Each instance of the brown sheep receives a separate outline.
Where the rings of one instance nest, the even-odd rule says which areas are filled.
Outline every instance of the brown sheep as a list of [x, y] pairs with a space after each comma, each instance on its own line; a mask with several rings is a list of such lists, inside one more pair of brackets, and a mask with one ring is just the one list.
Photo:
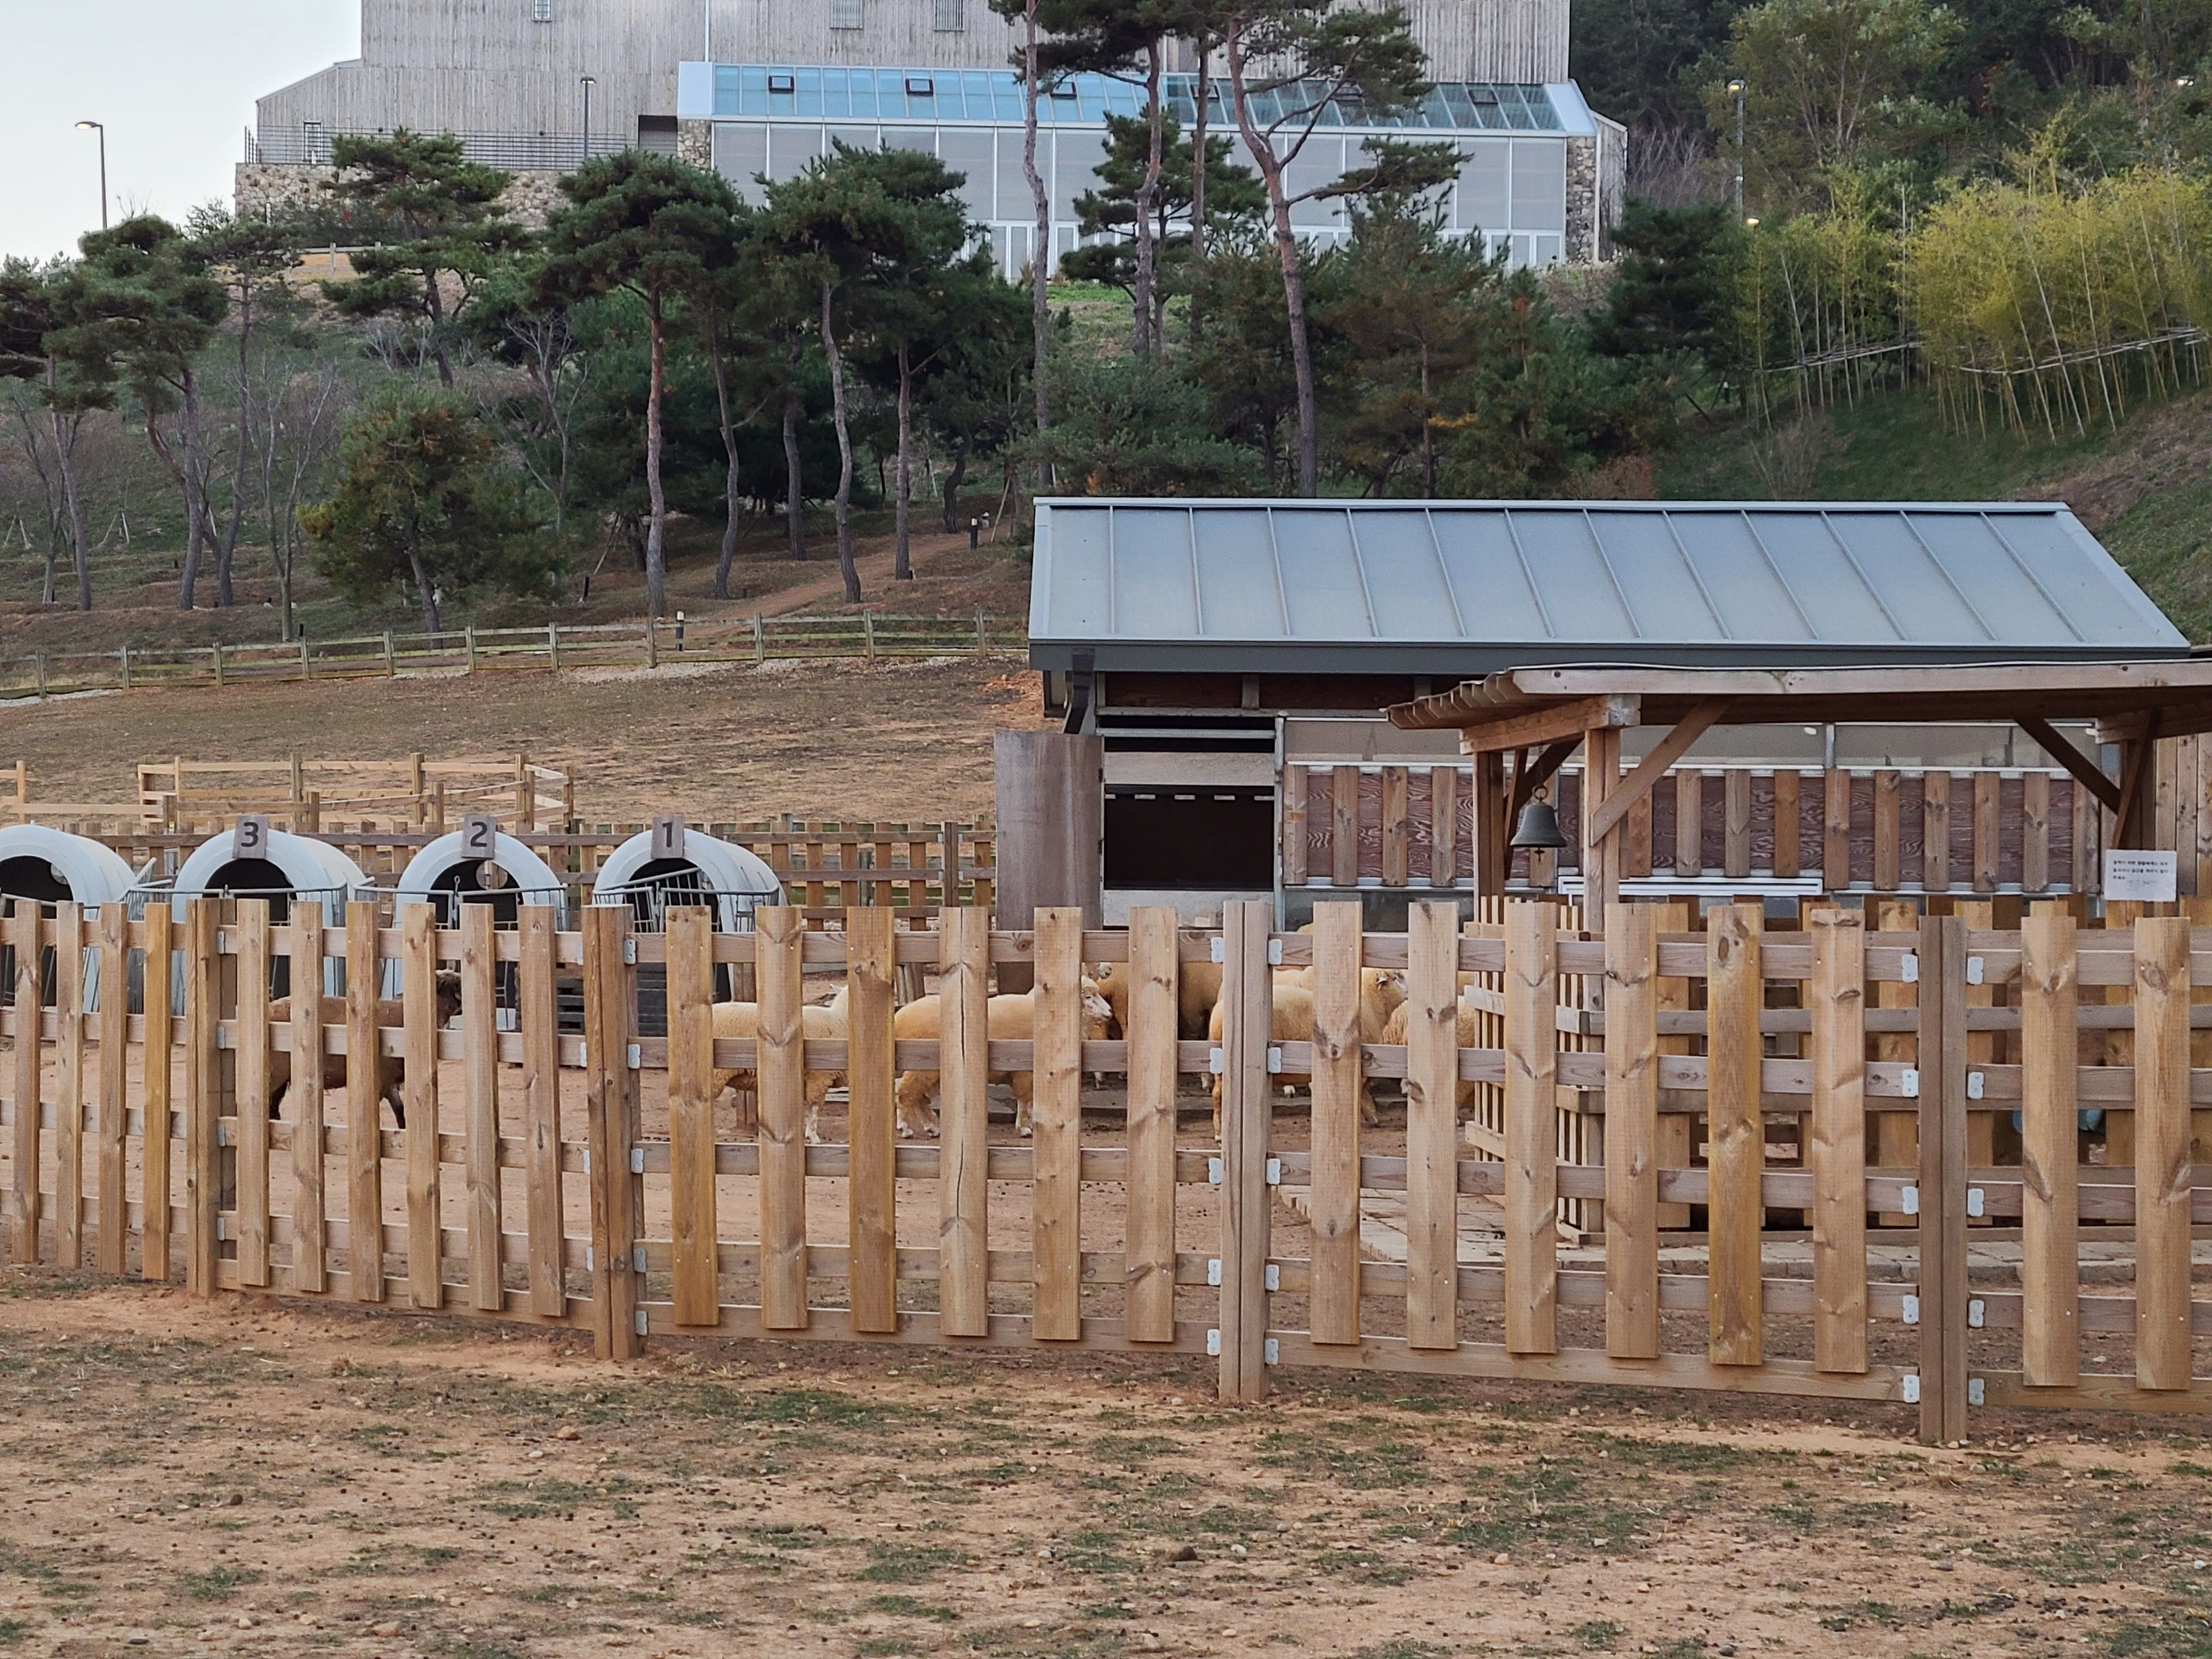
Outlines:
[[[390, 1104], [397, 1125], [405, 1127], [402, 1085], [406, 1069], [404, 1056], [377, 1054], [378, 1097]], [[289, 1041], [271, 1045], [268, 1074], [270, 1115], [278, 1116], [278, 1103], [291, 1084], [293, 1053]], [[435, 1024], [442, 1027], [461, 1012], [461, 979], [456, 972], [443, 972], [435, 975]], [[349, 1055], [324, 1054], [320, 1077], [325, 1091], [341, 1091], [347, 1085]], [[404, 1023], [404, 999], [380, 999], [376, 1005], [376, 1025], [380, 1029], [402, 1028]], [[345, 1025], [348, 1006], [343, 997], [325, 996], [319, 1001], [324, 1028]], [[268, 1012], [270, 1024], [289, 1025], [292, 1003], [289, 997], [272, 1003]]]
[[[940, 1091], [938, 1072], [911, 1071], [898, 1075], [896, 1095], [899, 1133], [909, 1139], [939, 1132], [931, 1103]], [[993, 995], [986, 1004], [987, 1041], [1034, 1041], [1034, 993]], [[940, 1004], [939, 996], [931, 994], [898, 1009], [894, 1022], [895, 1040], [937, 1041], [940, 1034]], [[1083, 1041], [1105, 1041], [1113, 1014], [1097, 982], [1086, 975], [1082, 981]], [[1032, 1133], [1033, 1073], [993, 1070], [986, 1081], [1008, 1083], [1017, 1101], [1017, 1131], [1024, 1136]]]
[[[828, 1006], [806, 1005], [800, 1009], [804, 1042], [844, 1042], [847, 1038], [848, 991], [842, 988]], [[757, 1041], [759, 1030], [758, 1004], [748, 1001], [715, 1003], [710, 1011], [714, 1041]], [[805, 1135], [809, 1145], [818, 1142], [820, 1114], [830, 1090], [844, 1078], [843, 1073], [808, 1069], [804, 1075], [805, 1107]], [[756, 1068], [715, 1068], [712, 1077], [709, 1098], [718, 1099], [724, 1091], [757, 1092], [758, 1079]], [[739, 1129], [757, 1128], [757, 1112], [750, 1124], [741, 1119]]]

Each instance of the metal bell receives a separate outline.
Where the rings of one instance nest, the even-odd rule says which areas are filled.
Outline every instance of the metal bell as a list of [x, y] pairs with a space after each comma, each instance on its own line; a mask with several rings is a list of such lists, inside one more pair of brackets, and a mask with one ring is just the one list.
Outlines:
[[1540, 798], [1530, 799], [1523, 808], [1510, 844], [1512, 848], [1556, 851], [1565, 848], [1569, 844], [1561, 830], [1555, 809], [1548, 800]]

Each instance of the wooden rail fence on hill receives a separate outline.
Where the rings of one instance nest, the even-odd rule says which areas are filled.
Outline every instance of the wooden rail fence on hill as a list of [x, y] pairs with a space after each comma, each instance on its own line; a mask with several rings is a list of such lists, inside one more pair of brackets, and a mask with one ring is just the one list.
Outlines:
[[[339, 928], [307, 907], [278, 927], [258, 900], [149, 908], [19, 906], [11, 919], [4, 1233], [10, 1258], [187, 1284], [581, 1328], [612, 1358], [658, 1334], [1218, 1353], [1222, 1393], [1251, 1399], [1282, 1364], [1919, 1402], [1924, 1435], [1961, 1438], [1972, 1403], [2203, 1410], [2212, 1385], [2193, 1375], [2191, 1334], [2212, 1329], [2192, 1283], [2191, 1224], [2210, 1221], [2212, 1069], [2196, 1066], [2197, 985], [2212, 987], [2212, 932], [2170, 915], [2092, 931], [2054, 905], [2002, 932], [1947, 915], [1893, 930], [1838, 907], [1770, 933], [1758, 905], [1718, 908], [1702, 933], [1673, 931], [1659, 907], [1614, 906], [1601, 936], [1564, 928], [1559, 906], [1523, 902], [1466, 931], [1449, 902], [1417, 903], [1405, 933], [1362, 933], [1354, 905], [1322, 905], [1311, 933], [1275, 934], [1264, 905], [1232, 904], [1219, 930], [1179, 929], [1171, 910], [1140, 909], [1127, 931], [1084, 931], [1076, 910], [1039, 910], [1030, 930], [994, 930], [981, 909], [945, 909], [929, 931], [899, 932], [888, 908], [854, 909], [839, 932], [808, 932], [793, 909], [761, 911], [754, 933], [711, 933], [707, 912], [676, 912], [665, 935], [637, 935], [626, 907], [592, 906], [565, 933], [540, 908], [505, 929], [480, 905], [441, 931], [429, 906], [353, 903]], [[1976, 1214], [2019, 1220], [2023, 1249], [2015, 1284], [1969, 1280], [1965, 1243]], [[743, 963], [758, 985], [757, 1037], [718, 1036], [709, 1000], [717, 965]], [[2020, 1111], [2023, 1163], [1983, 1166], [1968, 1156], [1969, 1101]], [[1002, 1040], [985, 1013], [994, 963], [1034, 969], [1030, 1034]], [[1218, 961], [1224, 1018], [1218, 1043], [1178, 1029], [1178, 978]], [[1602, 1164], [1563, 1162], [1554, 1117], [1563, 1090], [1599, 1100]], [[1404, 977], [1405, 1041], [1363, 1040], [1362, 969]], [[2081, 1252], [2106, 1222], [2128, 1223], [2133, 1284], [2084, 1292]], [[1127, 1029], [1087, 1035], [1085, 973], [1105, 963], [1128, 976]], [[2077, 1114], [2089, 1107], [2130, 1120], [2128, 1165], [2082, 1166]], [[307, 957], [343, 974], [342, 994], [271, 1006], [274, 962]], [[939, 1136], [899, 1137], [898, 1079], [940, 1074]], [[1005, 1073], [1031, 1079], [1035, 1135], [993, 1131], [986, 1086]], [[894, 1030], [901, 969], [933, 977], [939, 1003], [926, 1041]], [[1877, 1103], [1910, 1111], [1919, 1133], [1911, 1164], [1885, 1168], [1868, 1121]], [[1500, 1091], [1503, 1150], [1467, 1145], [1457, 1104], [1469, 1085]], [[1869, 1216], [1913, 1218], [1908, 1278], [1874, 1273]], [[1563, 1042], [1561, 979], [1605, 987], [1595, 1042]], [[1312, 1029], [1285, 1035], [1270, 1020], [1278, 974], [1310, 970]], [[827, 1041], [800, 1019], [810, 975], [847, 991], [849, 1023]], [[326, 1083], [322, 1059], [374, 1053], [404, 1068], [389, 1127], [368, 1066]], [[1914, 987], [1911, 1061], [1881, 1057], [1885, 990]], [[1308, 1079], [1311, 1137], [1303, 1151], [1278, 1139], [1279, 1083]], [[671, 1036], [637, 1035], [640, 968], [665, 972]], [[1401, 1080], [1404, 1130], [1361, 1126], [1361, 1084]], [[1593, 1206], [1601, 1256], [1562, 1261], [1561, 1204]], [[1497, 1023], [1462, 1042], [1462, 988], [1485, 978], [1497, 990]], [[1402, 1217], [1402, 1260], [1370, 1260], [1364, 1224], [1383, 1205]], [[1768, 1126], [1809, 1119], [1803, 1168], [1773, 1167]], [[823, 1145], [805, 1140], [810, 1077], [842, 1082]], [[1668, 1206], [1703, 1211], [1703, 1254], [1661, 1243]], [[1178, 1122], [1208, 1075], [1222, 1086], [1218, 1139]], [[1311, 1250], [1278, 1249], [1285, 1191], [1302, 1194]], [[755, 1085], [757, 1125], [716, 1102], [718, 1072]], [[459, 975], [459, 1023], [437, 1022], [439, 970]], [[495, 982], [520, 983], [514, 1029], [494, 1022]], [[562, 986], [581, 988], [582, 1033], [561, 1023]], [[49, 949], [58, 969], [44, 1009], [37, 964]], [[1670, 1153], [1663, 1124], [1705, 1126]], [[1087, 1072], [1125, 1080], [1085, 1096]], [[1495, 1241], [1470, 1256], [1468, 1221]]]
[[340, 639], [162, 647], [126, 647], [99, 653], [45, 653], [0, 658], [0, 701], [162, 686], [222, 686], [249, 682], [396, 676], [399, 674], [761, 662], [797, 658], [933, 657], [1021, 650], [1027, 638], [1020, 619], [882, 615], [863, 611], [859, 617], [799, 615], [500, 629], [466, 628], [433, 633], [386, 633]]

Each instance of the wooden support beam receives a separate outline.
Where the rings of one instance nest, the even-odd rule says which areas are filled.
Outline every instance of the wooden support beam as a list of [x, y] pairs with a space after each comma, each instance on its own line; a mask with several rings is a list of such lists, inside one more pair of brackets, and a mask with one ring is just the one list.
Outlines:
[[1592, 841], [1604, 836], [1618, 823], [1635, 801], [1647, 795], [1660, 779], [1698, 738], [1723, 717], [1729, 706], [1724, 699], [1699, 703], [1662, 738], [1614, 790], [1609, 791], [1589, 819], [1585, 836]]
[[1509, 839], [1518, 821], [1520, 812], [1540, 789], [1553, 777], [1582, 742], [1582, 734], [1550, 743], [1530, 762], [1523, 750], [1516, 763], [1507, 814], [1507, 835]]
[[2120, 802], [2120, 787], [2045, 719], [2030, 716], [2019, 719], [2017, 724], [2107, 810], [2118, 811]]
[[2114, 808], [2113, 846], [2131, 848], [2143, 847], [2148, 835], [2147, 814], [2143, 810], [2146, 795], [2145, 785], [2155, 750], [2155, 729], [2143, 736], [2122, 742], [2122, 774], [2118, 803]]
[[1570, 736], [1579, 741], [1581, 733], [1595, 726], [1627, 727], [1640, 724], [1640, 698], [1633, 695], [1608, 694], [1576, 699], [1462, 727], [1461, 744], [1464, 752], [1477, 753], [1549, 744]]

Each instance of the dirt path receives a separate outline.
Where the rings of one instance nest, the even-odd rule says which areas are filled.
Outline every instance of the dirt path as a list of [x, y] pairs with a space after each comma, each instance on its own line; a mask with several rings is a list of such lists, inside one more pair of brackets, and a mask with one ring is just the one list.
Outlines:
[[[734, 602], [724, 609], [744, 615], [781, 616], [823, 601], [843, 600], [844, 589], [842, 574], [834, 573], [750, 601]], [[864, 592], [895, 601], [899, 591], [893, 580], [896, 551], [855, 557]], [[965, 536], [949, 536], [940, 532], [932, 536], [911, 535], [909, 541], [910, 563], [918, 575], [924, 565], [939, 555], [967, 547]]]
[[627, 1367], [592, 1363], [571, 1337], [100, 1285], [15, 1268], [0, 1277], [0, 1380], [9, 1402], [0, 1458], [0, 1641], [51, 1656], [340, 1653], [385, 1659], [752, 1656], [1243, 1654], [1272, 1649], [1367, 1659], [1488, 1656], [2191, 1656], [2209, 1652], [2201, 1443], [2160, 1426], [2018, 1419], [1984, 1425], [2022, 1437], [1935, 1455], [1900, 1442], [1907, 1416], [1745, 1401], [1504, 1389], [1397, 1379], [1285, 1376], [1273, 1401], [1234, 1411], [1212, 1403], [1202, 1361], [675, 1343]]

